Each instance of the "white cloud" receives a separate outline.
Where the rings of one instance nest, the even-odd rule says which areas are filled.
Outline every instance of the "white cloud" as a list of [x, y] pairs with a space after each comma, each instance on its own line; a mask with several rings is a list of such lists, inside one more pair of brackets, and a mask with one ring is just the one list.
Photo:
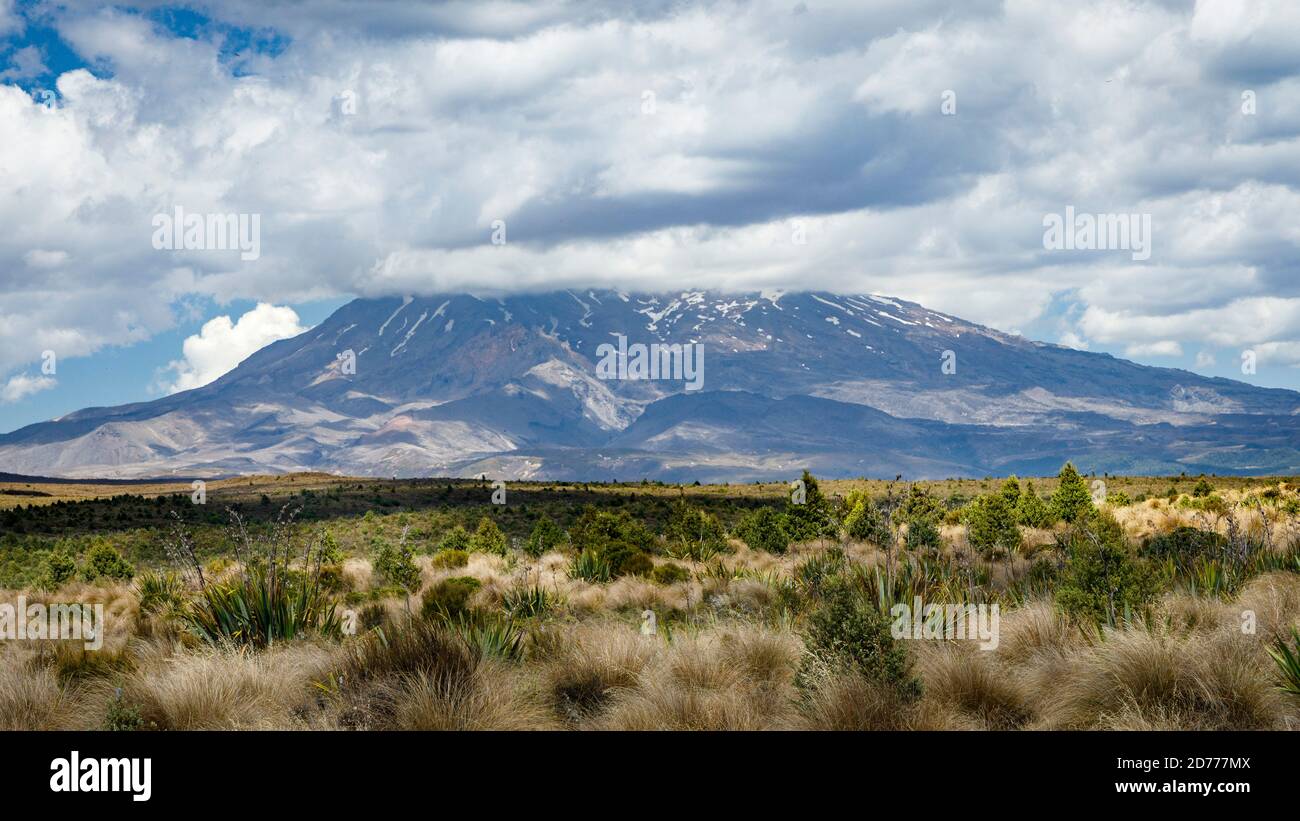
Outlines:
[[[40, 48], [33, 46], [28, 46], [17, 49], [8, 58], [13, 67], [0, 72], [0, 80], [15, 79], [25, 79], [37, 77], [47, 72], [48, 68], [44, 63], [44, 55]], [[5, 24], [0, 20], [0, 28]]]
[[1156, 342], [1133, 344], [1126, 346], [1125, 355], [1131, 358], [1156, 357], [1178, 357], [1183, 355], [1182, 347], [1178, 342], [1171, 340], [1164, 340]]
[[17, 14], [15, 8], [15, 0], [0, 0], [0, 36], [23, 30], [23, 21]]
[[33, 268], [56, 268], [64, 264], [70, 258], [66, 251], [58, 250], [53, 250], [33, 249], [24, 254], [23, 258], [27, 265]]
[[1300, 342], [1271, 342], [1261, 344], [1255, 348], [1260, 364], [1279, 365], [1294, 367], [1300, 367]]
[[[281, 304], [342, 294], [385, 295], [468, 289], [483, 292], [604, 284], [627, 290], [680, 287], [825, 289], [890, 293], [998, 327], [1032, 330], [1063, 294], [1080, 304], [1062, 343], [1139, 350], [1293, 344], [1300, 333], [1300, 66], [1284, 34], [1294, 30], [1295, 4], [1268, 1], [1239, 14], [1232, 4], [1025, 2], [818, 2], [796, 15], [785, 0], [597, 9], [563, 2], [388, 3], [382, 21], [351, 0], [294, 6], [232, 0], [202, 7], [224, 22], [282, 31], [289, 41], [282, 55], [246, 53], [234, 73], [215, 36], [174, 37], [139, 13], [69, 4], [48, 14], [63, 39], [98, 68], [61, 75], [59, 106], [48, 110], [14, 85], [0, 88], [0, 266], [0, 374], [22, 367], [48, 348], [67, 358], [147, 338], [174, 325], [180, 306], [194, 296]], [[1071, 204], [1088, 213], [1151, 213], [1153, 258], [1142, 266], [1121, 254], [1044, 252], [1041, 219]], [[150, 218], [177, 205], [192, 213], [260, 213], [263, 256], [247, 263], [230, 252], [153, 250]], [[1246, 87], [1257, 92], [1258, 115], [1242, 115], [1239, 96]], [[505, 249], [488, 244], [495, 218], [509, 226]], [[175, 384], [198, 384], [206, 369], [188, 364]], [[808, 244], [789, 243], [793, 219], [806, 221]], [[957, 115], [940, 114], [941, 93], [957, 94]], [[645, 91], [654, 92], [654, 112], [641, 108]]]
[[1088, 350], [1089, 346], [1088, 341], [1073, 331], [1066, 331], [1061, 334], [1059, 338], [1059, 344], [1079, 350]]
[[1196, 353], [1195, 363], [1195, 367], [1199, 369], [1204, 369], [1213, 367], [1216, 363], [1216, 357], [1212, 351], [1203, 350]]
[[0, 402], [9, 403], [15, 403], [28, 396], [41, 391], [50, 389], [56, 386], [57, 380], [48, 376], [30, 376], [24, 373], [15, 375], [9, 378], [0, 389]]
[[272, 342], [298, 335], [308, 329], [299, 324], [298, 314], [290, 308], [261, 303], [234, 322], [226, 315], [215, 317], [204, 324], [198, 334], [189, 336], [183, 343], [184, 360], [172, 362], [169, 368], [177, 374], [175, 380], [165, 389], [170, 393], [202, 387], [232, 370], [248, 356]]

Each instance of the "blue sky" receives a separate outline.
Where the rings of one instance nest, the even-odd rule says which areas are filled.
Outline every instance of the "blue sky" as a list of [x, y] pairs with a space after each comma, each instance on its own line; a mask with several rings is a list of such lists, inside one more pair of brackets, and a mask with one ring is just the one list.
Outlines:
[[[694, 7], [660, 3], [386, 2], [383, 15], [357, 0], [287, 6], [242, 0], [185, 5], [0, 0], [0, 334], [0, 432], [90, 406], [139, 401], [214, 378], [257, 345], [316, 323], [352, 296], [604, 286], [627, 290], [805, 288], [895, 295], [1004, 330], [1164, 366], [1300, 389], [1300, 55], [1292, 41], [1300, 19], [1295, 3], [1017, 2], [719, 2]], [[258, 215], [262, 242], [255, 260], [230, 250], [154, 248], [152, 219], [180, 205], [192, 213]], [[1056, 250], [1043, 247], [1044, 218], [1070, 207], [1089, 214], [1150, 215], [1151, 255], [1138, 261], [1128, 249]], [[497, 220], [509, 226], [506, 247], [487, 241]], [[57, 353], [57, 373], [41, 374], [43, 352]], [[1239, 358], [1253, 351], [1258, 371], [1243, 375]]]

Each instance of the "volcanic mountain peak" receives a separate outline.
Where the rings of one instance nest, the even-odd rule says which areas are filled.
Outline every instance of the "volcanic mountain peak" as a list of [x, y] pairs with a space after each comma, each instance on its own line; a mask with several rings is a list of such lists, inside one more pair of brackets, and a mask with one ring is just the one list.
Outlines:
[[[1026, 340], [887, 296], [799, 292], [634, 294], [610, 290], [568, 290], [494, 298], [458, 294], [354, 300], [305, 334], [271, 344], [208, 386], [146, 403], [84, 410], [0, 436], [0, 468], [25, 474], [114, 477], [323, 470], [369, 475], [493, 475], [539, 478], [668, 478], [732, 480], [784, 476], [804, 465], [830, 475], [938, 476], [1053, 471], [1068, 457], [1087, 469], [1121, 472], [1296, 472], [1300, 395]], [[700, 346], [703, 352], [702, 390], [688, 392], [682, 379], [608, 379], [600, 367], [602, 345], [620, 345]]]

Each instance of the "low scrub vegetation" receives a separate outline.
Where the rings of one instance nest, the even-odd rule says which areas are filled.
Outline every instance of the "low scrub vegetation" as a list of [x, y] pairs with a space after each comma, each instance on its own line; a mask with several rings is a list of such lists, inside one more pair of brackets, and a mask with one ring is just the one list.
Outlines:
[[[1292, 482], [1228, 483], [1205, 477], [1130, 486], [1121, 494], [1066, 465], [1057, 478], [989, 480], [974, 494], [944, 483], [823, 483], [806, 473], [797, 487], [763, 497], [737, 491], [731, 506], [639, 485], [572, 503], [529, 496], [528, 510], [362, 512], [352, 518], [298, 518], [296, 504], [254, 521], [233, 507], [222, 525], [177, 520], [148, 544], [98, 534], [60, 535], [18, 557], [5, 545], [6, 599], [102, 604], [105, 630], [100, 650], [61, 640], [6, 642], [0, 651], [0, 728], [137, 730], [220, 728], [413, 729], [1175, 729], [1300, 728], [1300, 496]], [[997, 640], [897, 629], [898, 612], [916, 605], [998, 607]]]

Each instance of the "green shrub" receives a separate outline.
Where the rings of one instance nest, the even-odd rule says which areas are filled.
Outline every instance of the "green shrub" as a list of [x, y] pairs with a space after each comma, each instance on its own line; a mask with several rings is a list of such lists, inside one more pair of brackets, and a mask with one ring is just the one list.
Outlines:
[[654, 582], [664, 585], [669, 585], [681, 582], [688, 581], [691, 577], [690, 571], [681, 565], [671, 562], [665, 563], [655, 566], [651, 573], [651, 577]]
[[910, 522], [919, 519], [929, 519], [936, 523], [942, 520], [947, 513], [947, 509], [943, 503], [932, 495], [921, 485], [913, 484], [895, 515], [901, 520]]
[[852, 540], [871, 543], [881, 546], [888, 546], [892, 541], [892, 533], [883, 515], [870, 499], [863, 498], [856, 501], [844, 520], [845, 535]]
[[1071, 463], [1067, 462], [1058, 475], [1058, 487], [1051, 497], [1051, 506], [1054, 518], [1068, 522], [1072, 522], [1086, 517], [1093, 512], [1094, 508], [1089, 490], [1084, 480]]
[[1048, 528], [1054, 523], [1055, 519], [1049, 507], [1038, 494], [1032, 482], [1027, 482], [1025, 490], [1021, 494], [1016, 506], [1016, 517], [1017, 523], [1024, 527], [1041, 528]]
[[1219, 494], [1212, 493], [1203, 497], [1183, 496], [1177, 500], [1177, 508], [1200, 510], [1222, 515], [1227, 513], [1229, 509], [1227, 502]]
[[805, 469], [800, 480], [803, 484], [804, 500], [802, 504], [792, 501], [788, 504], [786, 512], [786, 530], [792, 542], [803, 542], [815, 539], [838, 538], [839, 524], [836, 519], [834, 511], [829, 501], [820, 490], [818, 481]]
[[1014, 510], [1017, 506], [1022, 492], [1019, 480], [1015, 475], [1010, 475], [1004, 482], [1000, 491], [1000, 495], [1006, 503], [1008, 507]]
[[469, 600], [481, 588], [481, 583], [477, 578], [466, 576], [445, 579], [431, 586], [422, 596], [421, 614], [425, 619], [447, 621], [459, 618], [470, 610]]
[[505, 536], [493, 520], [486, 516], [480, 518], [475, 532], [470, 541], [470, 548], [471, 552], [475, 551], [499, 555], [505, 555], [507, 551], [507, 541]]
[[73, 578], [76, 573], [76, 564], [74, 559], [61, 549], [56, 549], [47, 556], [41, 584], [47, 590], [56, 590]]
[[436, 568], [453, 569], [467, 566], [469, 558], [469, 554], [466, 550], [452, 549], [443, 549], [436, 553], [431, 560], [431, 565]]
[[940, 550], [942, 546], [942, 540], [940, 532], [933, 519], [924, 516], [909, 521], [905, 539], [906, 548], [910, 551], [917, 553], [930, 553]]
[[698, 561], [705, 561], [728, 549], [725, 530], [717, 518], [706, 512], [678, 500], [673, 506], [665, 534], [669, 546], [667, 552], [673, 558], [688, 558]]
[[827, 581], [821, 603], [810, 615], [804, 640], [808, 653], [796, 676], [796, 685], [805, 691], [824, 674], [851, 671], [861, 674], [869, 680], [892, 689], [906, 702], [920, 697], [921, 683], [913, 674], [911, 660], [905, 647], [891, 635], [890, 619], [859, 590], [837, 577]]
[[437, 552], [454, 551], [469, 552], [471, 548], [471, 537], [462, 525], [455, 525], [443, 535], [437, 546]]
[[1188, 560], [1203, 556], [1213, 557], [1222, 555], [1227, 550], [1228, 540], [1222, 534], [1189, 526], [1181, 526], [1172, 531], [1148, 536], [1139, 549], [1139, 554], [1146, 557], [1159, 560], [1170, 558], [1177, 560]]
[[85, 581], [93, 581], [100, 578], [116, 580], [130, 580], [134, 575], [134, 569], [114, 547], [103, 541], [97, 541], [86, 554], [82, 569], [82, 576]]
[[342, 549], [339, 545], [335, 536], [331, 531], [325, 531], [321, 539], [319, 550], [321, 561], [326, 564], [341, 564], [345, 557]]
[[655, 568], [653, 561], [649, 555], [643, 552], [636, 552], [622, 562], [619, 575], [648, 576], [652, 574]]
[[1156, 595], [1156, 576], [1147, 562], [1131, 555], [1121, 526], [1108, 512], [1096, 512], [1078, 522], [1058, 540], [1058, 547], [1068, 556], [1056, 594], [1057, 605], [1066, 613], [1077, 620], [1114, 626], [1123, 620], [1142, 615]]
[[404, 541], [396, 545], [384, 544], [377, 553], [373, 566], [383, 583], [403, 589], [412, 593], [418, 592], [421, 582], [421, 576], [410, 547]]
[[145, 723], [138, 706], [126, 704], [122, 698], [122, 691], [118, 688], [115, 698], [110, 703], [103, 729], [109, 731], [134, 731], [144, 729]]
[[1214, 487], [1202, 475], [1194, 486], [1191, 495], [1196, 498], [1206, 497], [1214, 492]]
[[539, 518], [530, 535], [526, 547], [526, 552], [535, 558], [556, 549], [564, 543], [566, 537], [564, 532], [552, 519], [544, 515]]
[[743, 516], [737, 526], [735, 532], [736, 536], [752, 549], [777, 554], [784, 554], [789, 547], [790, 537], [787, 531], [788, 519], [785, 515], [770, 507], [764, 506], [753, 510]]
[[656, 553], [656, 541], [654, 536], [640, 521], [634, 520], [627, 511], [602, 511], [587, 506], [569, 532], [570, 539], [576, 551], [595, 550], [606, 554], [608, 544], [622, 543], [628, 555], [638, 551]]
[[1105, 504], [1114, 507], [1125, 507], [1132, 504], [1131, 498], [1123, 491], [1113, 491], [1106, 494]]
[[972, 546], [987, 557], [1011, 555], [1020, 549], [1022, 538], [1014, 511], [1008, 504], [1005, 496], [999, 494], [978, 497], [966, 510], [969, 540]]

